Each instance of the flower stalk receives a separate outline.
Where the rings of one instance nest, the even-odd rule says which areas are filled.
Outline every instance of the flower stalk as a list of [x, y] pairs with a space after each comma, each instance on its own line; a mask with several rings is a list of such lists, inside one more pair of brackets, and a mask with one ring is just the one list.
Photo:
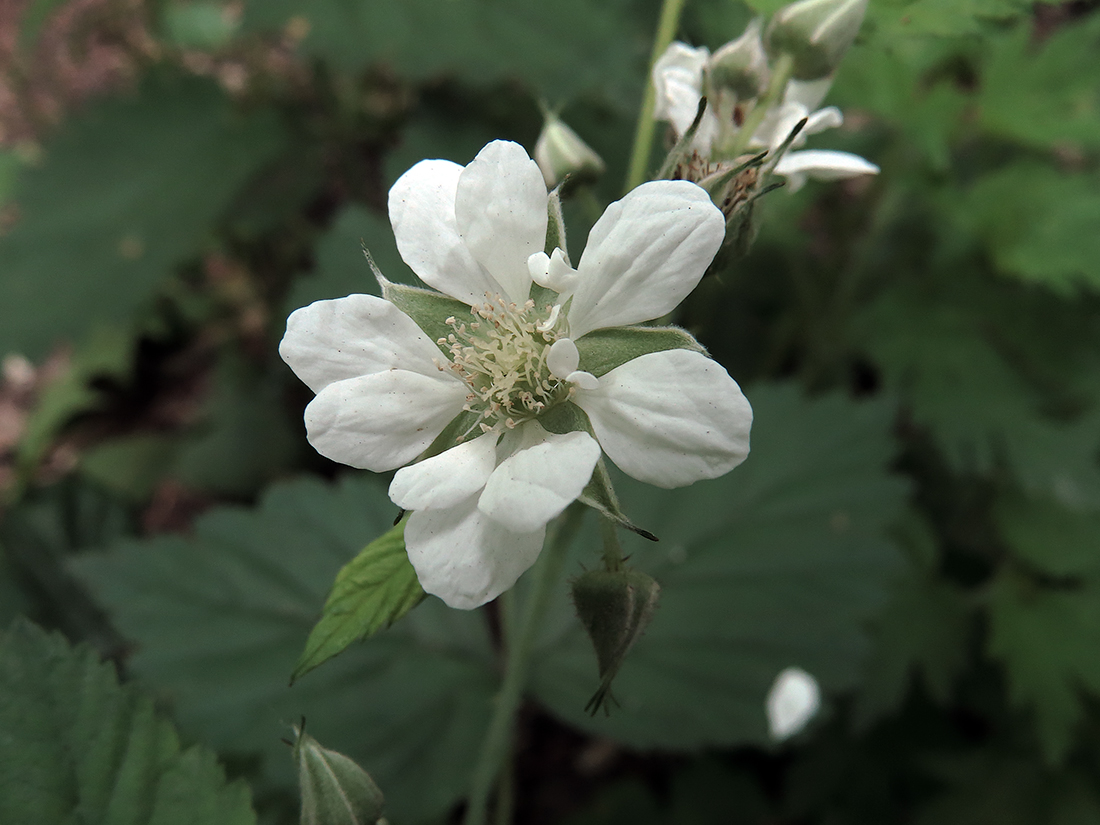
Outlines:
[[[464, 825], [486, 825], [488, 818], [489, 799], [511, 751], [515, 720], [526, 687], [535, 638], [554, 586], [558, 582], [566, 553], [579, 528], [585, 508], [575, 502], [565, 510], [556, 531], [533, 569], [531, 586], [518, 632], [506, 632], [505, 637], [513, 642], [505, 651], [506, 660], [503, 679], [495, 703], [494, 710], [475, 765]], [[506, 623], [515, 620], [515, 610], [504, 616]]]
[[771, 109], [780, 102], [793, 73], [794, 59], [789, 54], [783, 53], [778, 58], [772, 71], [768, 86], [764, 94], [756, 103], [748, 114], [730, 146], [723, 148], [723, 153], [730, 157], [736, 158], [745, 152], [751, 139]]

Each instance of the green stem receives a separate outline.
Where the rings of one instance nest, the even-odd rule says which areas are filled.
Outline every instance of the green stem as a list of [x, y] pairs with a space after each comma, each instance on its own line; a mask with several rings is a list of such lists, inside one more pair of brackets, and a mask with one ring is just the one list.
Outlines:
[[783, 53], [778, 58], [772, 72], [767, 90], [748, 114], [738, 131], [735, 138], [728, 147], [723, 147], [723, 153], [734, 159], [745, 152], [751, 139], [772, 107], [782, 99], [793, 70], [793, 57], [787, 53]]
[[604, 518], [601, 522], [601, 529], [604, 546], [603, 556], [606, 569], [611, 572], [616, 572], [622, 569], [623, 561], [623, 554], [616, 530], [616, 525], [609, 519]]
[[654, 116], [656, 93], [652, 75], [653, 66], [670, 44], [678, 27], [685, 0], [664, 0], [653, 45], [642, 108], [638, 120], [625, 189], [628, 192], [639, 185], [645, 180], [656, 127]]
[[578, 529], [584, 513], [584, 506], [574, 503], [565, 512], [556, 532], [551, 538], [532, 571], [532, 580], [522, 623], [517, 633], [506, 636], [512, 643], [506, 653], [505, 672], [488, 728], [474, 770], [469, 801], [464, 821], [465, 825], [483, 825], [487, 822], [489, 797], [511, 749], [515, 718], [523, 698], [534, 641], [551, 593], [564, 562], [566, 552]]

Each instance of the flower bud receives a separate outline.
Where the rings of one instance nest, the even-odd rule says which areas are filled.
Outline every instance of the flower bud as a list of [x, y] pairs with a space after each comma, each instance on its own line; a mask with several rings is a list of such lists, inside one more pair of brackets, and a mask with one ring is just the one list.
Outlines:
[[761, 38], [762, 18], [755, 18], [739, 38], [721, 47], [710, 59], [707, 65], [711, 86], [716, 89], [728, 89], [733, 91], [738, 99], [745, 100], [755, 98], [765, 90], [768, 82], [769, 72], [767, 55]]
[[601, 685], [585, 709], [594, 713], [610, 696], [610, 684], [633, 645], [648, 624], [659, 599], [660, 587], [653, 578], [638, 570], [624, 569], [619, 571], [595, 570], [586, 572], [572, 583], [572, 596], [581, 622], [592, 641], [596, 653]]
[[579, 135], [555, 115], [548, 114], [534, 151], [534, 157], [549, 188], [555, 188], [568, 174], [578, 179], [594, 179], [605, 171], [605, 164], [598, 154], [581, 139]]
[[769, 25], [766, 37], [766, 48], [773, 57], [785, 52], [793, 58], [793, 78], [800, 80], [813, 80], [823, 78], [836, 70], [843, 56], [856, 37], [868, 5], [868, 0], [800, 0], [776, 11]]
[[782, 741], [801, 731], [817, 712], [820, 706], [820, 690], [817, 682], [808, 672], [796, 667], [789, 667], [782, 671], [773, 683], [766, 700], [766, 712], [770, 734], [775, 741]]
[[383, 795], [370, 776], [351, 759], [337, 752], [323, 748], [319, 743], [296, 726], [295, 733], [294, 756], [298, 764], [302, 803], [300, 825], [377, 825], [381, 820], [383, 805]]

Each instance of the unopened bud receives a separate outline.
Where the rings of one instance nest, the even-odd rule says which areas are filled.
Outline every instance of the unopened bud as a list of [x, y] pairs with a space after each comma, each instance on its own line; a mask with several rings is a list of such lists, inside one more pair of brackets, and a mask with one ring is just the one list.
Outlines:
[[782, 671], [777, 677], [770, 690], [765, 703], [770, 735], [777, 741], [782, 741], [801, 731], [816, 714], [820, 706], [820, 691], [817, 681], [808, 672], [796, 667], [789, 667]]
[[718, 89], [728, 89], [733, 91], [739, 100], [753, 99], [763, 92], [767, 85], [769, 76], [768, 59], [761, 37], [762, 18], [755, 18], [741, 36], [720, 48], [711, 58], [708, 65], [711, 87]]
[[605, 169], [605, 164], [598, 154], [572, 129], [555, 115], [548, 114], [542, 131], [536, 144], [534, 157], [549, 188], [553, 188], [569, 174], [577, 179], [588, 180], [598, 177]]
[[625, 569], [620, 571], [596, 570], [586, 572], [573, 582], [572, 593], [578, 615], [595, 648], [601, 684], [585, 709], [595, 713], [610, 697], [610, 684], [623, 663], [627, 654], [650, 621], [659, 598], [660, 587], [654, 579], [641, 571]]
[[853, 42], [862, 23], [869, 0], [799, 0], [776, 11], [769, 25], [766, 37], [766, 48], [773, 57], [785, 52], [793, 58], [793, 78], [800, 80], [813, 80], [825, 77], [836, 70], [844, 54]]
[[300, 824], [305, 825], [376, 825], [382, 821], [383, 795], [368, 773], [343, 754], [324, 748], [314, 739], [295, 726], [294, 756], [298, 764], [300, 789], [302, 801]]

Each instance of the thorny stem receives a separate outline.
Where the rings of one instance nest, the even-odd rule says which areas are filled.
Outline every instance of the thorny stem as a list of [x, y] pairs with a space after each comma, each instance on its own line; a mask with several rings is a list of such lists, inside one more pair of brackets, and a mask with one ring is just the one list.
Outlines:
[[793, 70], [793, 57], [787, 53], [783, 53], [779, 57], [772, 71], [768, 87], [763, 95], [749, 112], [728, 149], [728, 155], [734, 159], [744, 153], [753, 135], [757, 130], [772, 107], [781, 100]]
[[[567, 550], [578, 530], [585, 508], [576, 502], [565, 511], [556, 531], [532, 571], [532, 580], [519, 632], [505, 634], [512, 644], [506, 651], [505, 671], [488, 729], [485, 734], [474, 770], [469, 800], [464, 825], [487, 825], [489, 797], [511, 750], [515, 718], [522, 700], [534, 641], [552, 590], [558, 580]], [[514, 621], [514, 611], [504, 619]], [[498, 825], [503, 821], [497, 816]]]
[[663, 0], [663, 4], [647, 74], [645, 95], [636, 130], [625, 190], [628, 192], [642, 183], [646, 177], [646, 169], [651, 153], [656, 127], [654, 116], [656, 93], [652, 75], [652, 68], [671, 42], [678, 27], [685, 0]]

